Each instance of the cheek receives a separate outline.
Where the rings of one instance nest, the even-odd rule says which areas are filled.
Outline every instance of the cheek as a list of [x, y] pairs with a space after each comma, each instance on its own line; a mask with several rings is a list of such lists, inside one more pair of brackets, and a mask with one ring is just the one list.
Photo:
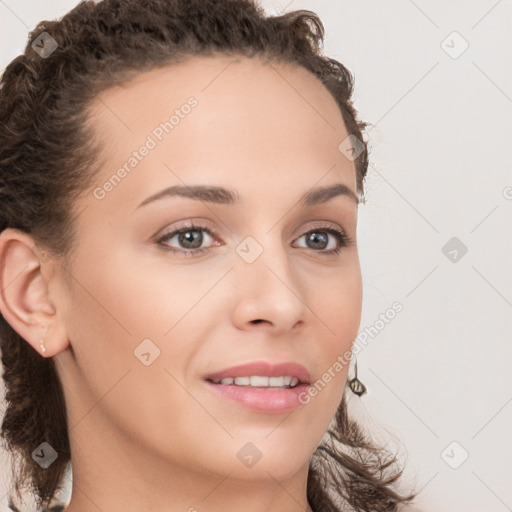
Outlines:
[[354, 260], [353, 264], [338, 273], [333, 273], [325, 289], [325, 293], [318, 293], [312, 302], [315, 306], [315, 311], [321, 319], [325, 334], [322, 338], [318, 358], [323, 363], [319, 367], [320, 378], [317, 387], [319, 394], [317, 400], [323, 401], [326, 408], [334, 414], [337, 405], [341, 399], [346, 383], [351, 357], [351, 351], [353, 343], [357, 336], [360, 325], [362, 306], [362, 280], [358, 261]]
[[210, 287], [213, 276], [205, 274], [200, 267], [191, 272], [184, 266], [176, 265], [172, 267], [160, 262], [149, 264], [135, 255], [131, 259], [129, 250], [125, 250], [116, 260], [110, 252], [108, 259], [99, 258], [95, 260], [104, 262], [100, 265], [84, 264], [74, 275], [78, 284], [74, 290], [74, 302], [82, 306], [75, 317], [93, 316], [99, 320], [98, 325], [88, 325], [96, 331], [107, 330], [111, 335], [113, 330], [129, 336], [134, 340], [152, 335], [163, 336], [197, 303]]
[[[130, 251], [126, 250], [116, 258], [113, 252], [103, 258], [97, 257], [94, 264], [88, 259], [77, 260], [73, 272], [73, 288], [66, 303], [65, 320], [69, 337], [77, 358], [77, 362], [95, 395], [100, 397], [114, 378], [118, 378], [130, 368], [148, 370], [154, 366], [145, 367], [137, 357], [140, 347], [148, 348], [152, 354], [156, 354], [155, 365], [162, 373], [164, 368], [169, 368], [180, 380], [188, 361], [198, 349], [197, 344], [200, 337], [193, 334], [200, 332], [213, 314], [215, 304], [208, 292], [218, 279], [219, 272], [205, 272], [206, 267], [176, 264], [172, 267], [161, 262], [147, 264], [139, 257], [127, 257]], [[161, 382], [154, 389], [161, 388]], [[97, 261], [104, 261], [98, 266]]]
[[[100, 420], [104, 414], [129, 435], [140, 436], [142, 426], [147, 439], [164, 439], [170, 426], [186, 439], [191, 417], [200, 416], [200, 408], [177, 382], [183, 382], [188, 361], [197, 349], [194, 345], [193, 326], [188, 319], [193, 317], [191, 309], [208, 289], [208, 283], [198, 277], [192, 286], [180, 270], [145, 268], [139, 264], [132, 267], [129, 260], [102, 264], [95, 269], [88, 265], [76, 266], [73, 275], [75, 284], [70, 295], [64, 318], [76, 360], [74, 391], [78, 390], [80, 400], [70, 400], [71, 421], [85, 428], [88, 423]], [[206, 420], [202, 417], [194, 426], [199, 436]], [[143, 347], [149, 354], [150, 364], [145, 366], [143, 352], [137, 347]], [[176, 410], [187, 410], [189, 414], [177, 415]]]
[[316, 278], [309, 281], [306, 287], [309, 291], [308, 298], [311, 310], [316, 314], [319, 325], [323, 325], [326, 335], [326, 339], [333, 350], [344, 350], [350, 345], [357, 335], [360, 324], [362, 308], [362, 279], [358, 260], [354, 258], [349, 265]]

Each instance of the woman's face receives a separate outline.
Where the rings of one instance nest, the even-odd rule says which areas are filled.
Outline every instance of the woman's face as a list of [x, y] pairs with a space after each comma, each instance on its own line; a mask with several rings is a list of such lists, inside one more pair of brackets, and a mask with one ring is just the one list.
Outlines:
[[[142, 474], [157, 462], [183, 471], [227, 475], [242, 479], [267, 478], [285, 479], [307, 468], [311, 454], [320, 442], [341, 400], [349, 368], [332, 371], [337, 358], [351, 348], [360, 323], [362, 288], [356, 240], [355, 164], [337, 148], [348, 134], [335, 100], [316, 78], [304, 69], [277, 64], [266, 65], [257, 59], [195, 58], [182, 64], [138, 75], [132, 82], [99, 94], [90, 118], [105, 147], [105, 162], [95, 184], [76, 204], [78, 248], [50, 291], [71, 346], [54, 356], [66, 395], [72, 445], [78, 446], [84, 461], [136, 446], [137, 460], [126, 457], [122, 464], [134, 464]], [[259, 389], [215, 384], [205, 379], [226, 369], [254, 362], [302, 364], [312, 385], [331, 369], [331, 379], [316, 396], [303, 405], [297, 398], [297, 391]], [[265, 368], [245, 369], [232, 377], [265, 375]], [[199, 197], [197, 187], [228, 189], [230, 194], [203, 191]], [[282, 367], [276, 374], [293, 377], [299, 370]], [[340, 184], [333, 194], [310, 194]], [[178, 186], [183, 195], [162, 192]]]

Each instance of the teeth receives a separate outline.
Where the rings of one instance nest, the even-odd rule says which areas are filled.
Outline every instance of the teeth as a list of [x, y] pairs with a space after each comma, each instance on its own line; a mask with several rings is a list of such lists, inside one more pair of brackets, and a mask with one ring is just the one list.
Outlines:
[[[272, 377], [268, 378], [268, 385], [271, 386], [277, 386], [281, 387], [285, 385], [285, 377]], [[252, 384], [252, 380], [254, 377], [251, 378], [251, 382]]]
[[274, 377], [258, 376], [247, 376], [245, 377], [238, 377], [234, 378], [228, 377], [218, 380], [212, 381], [218, 384], [225, 385], [249, 386], [258, 387], [294, 387], [299, 383], [299, 379], [297, 377], [285, 376]]
[[[251, 376], [250, 379], [250, 385], [260, 387], [265, 386], [274, 385], [276, 384], [270, 384], [269, 381], [270, 380], [268, 377], [260, 376]], [[235, 384], [237, 380], [238, 379], [235, 379]]]

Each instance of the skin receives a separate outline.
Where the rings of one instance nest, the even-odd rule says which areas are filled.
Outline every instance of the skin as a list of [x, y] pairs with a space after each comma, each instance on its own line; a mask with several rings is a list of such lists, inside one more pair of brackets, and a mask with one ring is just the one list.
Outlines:
[[[5, 318], [41, 355], [39, 341], [46, 332], [46, 357], [53, 357], [63, 385], [68, 416], [74, 480], [69, 512], [202, 511], [288, 512], [309, 510], [305, 493], [309, 459], [327, 429], [341, 399], [347, 381], [347, 364], [311, 402], [286, 413], [259, 413], [212, 394], [202, 379], [207, 373], [256, 360], [275, 362], [294, 361], [305, 365], [316, 382], [351, 345], [359, 328], [362, 299], [361, 273], [356, 242], [357, 203], [343, 194], [315, 207], [299, 206], [298, 199], [312, 188], [341, 183], [356, 192], [355, 166], [337, 148], [348, 134], [337, 105], [323, 85], [304, 68], [252, 59], [214, 56], [195, 58], [181, 64], [141, 74], [125, 85], [103, 91], [93, 106], [89, 118], [106, 147], [105, 161], [95, 185], [101, 187], [155, 128], [193, 95], [199, 104], [118, 184], [99, 201], [89, 188], [76, 203], [78, 247], [68, 262], [42, 257], [30, 235], [9, 228], [0, 235], [2, 291], [0, 309]], [[218, 185], [238, 191], [239, 201], [234, 205], [222, 205], [180, 197], [168, 197], [137, 208], [144, 199], [171, 185]], [[204, 253], [189, 256], [163, 251], [162, 244], [187, 251], [177, 236], [160, 244], [155, 240], [190, 219], [214, 232], [212, 238], [202, 231]], [[327, 250], [308, 244], [305, 234], [318, 226], [341, 228], [353, 242], [336, 254], [324, 253], [339, 244], [329, 233]], [[134, 350], [147, 337], [160, 349], [160, 356], [146, 367], [134, 355]], [[254, 263], [247, 263], [235, 249], [249, 235], [264, 249]], [[263, 455], [253, 467], [244, 466], [236, 453], [250, 441]]]

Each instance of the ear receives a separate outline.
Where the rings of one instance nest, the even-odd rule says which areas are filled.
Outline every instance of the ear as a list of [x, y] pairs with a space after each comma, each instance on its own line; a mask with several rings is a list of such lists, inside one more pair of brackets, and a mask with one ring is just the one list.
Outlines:
[[[17, 333], [24, 339], [41, 355], [45, 357], [51, 357], [66, 349], [69, 344], [68, 336], [55, 303], [55, 298], [50, 297], [49, 286], [51, 278], [58, 274], [51, 271], [51, 267], [57, 264], [56, 260], [50, 260], [40, 252], [31, 236], [19, 230], [7, 228], [0, 235], [0, 311], [4, 318]], [[46, 352], [42, 352], [40, 342], [44, 337]]]

